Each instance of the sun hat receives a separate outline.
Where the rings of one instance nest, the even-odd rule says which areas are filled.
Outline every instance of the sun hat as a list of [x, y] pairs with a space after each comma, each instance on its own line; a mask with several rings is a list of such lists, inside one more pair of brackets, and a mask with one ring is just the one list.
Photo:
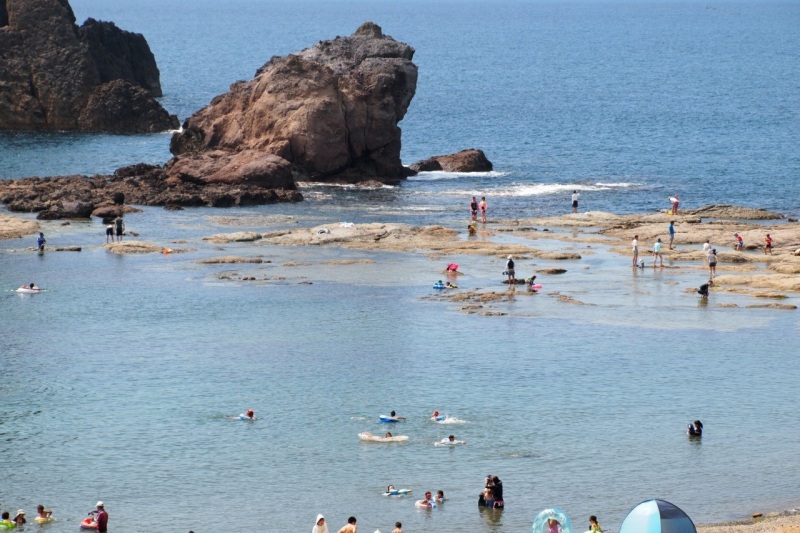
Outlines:
[[510, 255], [506, 258], [511, 259], [512, 259], [512, 255]]
[[17, 516], [21, 515], [25, 515], [25, 511], [23, 509], [19, 509], [16, 514]]

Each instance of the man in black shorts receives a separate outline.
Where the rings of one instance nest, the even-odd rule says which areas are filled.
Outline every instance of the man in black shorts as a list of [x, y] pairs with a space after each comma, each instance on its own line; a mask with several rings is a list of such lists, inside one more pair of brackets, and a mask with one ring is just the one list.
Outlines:
[[475, 196], [473, 196], [470, 204], [471, 218], [472, 221], [477, 221], [478, 205], [478, 203]]
[[123, 238], [125, 228], [124, 223], [122, 216], [118, 216], [115, 220], [115, 224], [117, 241], [122, 241], [122, 236]]

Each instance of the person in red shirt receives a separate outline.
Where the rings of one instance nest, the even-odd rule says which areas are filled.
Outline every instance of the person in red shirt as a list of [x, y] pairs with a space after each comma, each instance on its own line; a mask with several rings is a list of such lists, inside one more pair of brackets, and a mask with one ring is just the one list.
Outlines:
[[768, 252], [771, 256], [772, 253], [773, 245], [773, 240], [770, 236], [770, 234], [766, 234], [765, 241], [765, 251], [764, 249], [765, 256]]
[[103, 501], [98, 501], [96, 505], [97, 513], [95, 519], [97, 526], [98, 533], [107, 533], [108, 513], [105, 511]]

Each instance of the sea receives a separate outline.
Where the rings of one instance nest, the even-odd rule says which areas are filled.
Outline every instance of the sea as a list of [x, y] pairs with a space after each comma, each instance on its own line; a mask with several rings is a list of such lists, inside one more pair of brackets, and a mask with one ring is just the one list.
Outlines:
[[[692, 291], [706, 277], [703, 267], [630, 270], [629, 259], [597, 244], [496, 233], [495, 241], [582, 253], [578, 261], [518, 260], [518, 271], [566, 267], [562, 276], [542, 276], [542, 292], [507, 291], [501, 282], [505, 258], [354, 250], [328, 246], [277, 246], [257, 242], [210, 245], [202, 237], [236, 231], [270, 231], [354, 222], [396, 222], [466, 229], [470, 196], [487, 196], [490, 221], [567, 213], [573, 189], [581, 193], [580, 210], [643, 213], [669, 209], [668, 197], [678, 193], [685, 209], [723, 203], [766, 208], [796, 219], [800, 214], [800, 3], [795, 1], [501, 0], [293, 0], [71, 0], [79, 24], [90, 16], [145, 35], [160, 67], [164, 106], [182, 120], [271, 59], [353, 31], [368, 19], [416, 49], [418, 88], [402, 126], [403, 163], [474, 147], [484, 150], [495, 170], [480, 174], [422, 173], [397, 186], [374, 189], [303, 183], [304, 202], [243, 208], [167, 211], [153, 206], [126, 217], [129, 232], [182, 253], [117, 256], [106, 251], [102, 221], [44, 224], [49, 247], [79, 245], [83, 251], [33, 253], [34, 237], [0, 241], [0, 507], [5, 511], [26, 510], [29, 531], [73, 532], [99, 499], [105, 502], [111, 531], [309, 531], [320, 512], [335, 532], [354, 515], [361, 531], [390, 531], [399, 520], [405, 532], [522, 532], [544, 508], [560, 508], [571, 517], [573, 531], [584, 531], [593, 513], [606, 531], [617, 531], [628, 511], [645, 499], [662, 498], [680, 507], [699, 525], [800, 507], [798, 311], [742, 309], [754, 300], [745, 294], [721, 293], [704, 303]], [[120, 165], [166, 162], [170, 134], [136, 135], [0, 132], [0, 179], [111, 172]], [[469, 314], [431, 288], [447, 262], [459, 262], [461, 288], [504, 293], [490, 308], [503, 316]], [[497, 475], [504, 483], [506, 507], [502, 512], [477, 508], [486, 475]], [[196, 261], [222, 255], [260, 257], [262, 264], [204, 265]], [[363, 431], [409, 435], [405, 444], [360, 442]], [[427, 491], [443, 490], [449, 501], [429, 511], [413, 505]], [[38, 503], [52, 509], [57, 522], [40, 526], [32, 523]], [[703, 439], [687, 440], [685, 426], [696, 418], [706, 425]], [[22, 296], [12, 289], [33, 280], [46, 291]], [[408, 498], [383, 497], [387, 485], [414, 490]], [[452, 433], [466, 445], [438, 448], [433, 444]], [[393, 409], [407, 420], [390, 426], [377, 421]], [[429, 420], [433, 409], [449, 415], [445, 425]], [[257, 413], [255, 422], [237, 419], [249, 407]], [[561, 301], [566, 294], [584, 305]]]

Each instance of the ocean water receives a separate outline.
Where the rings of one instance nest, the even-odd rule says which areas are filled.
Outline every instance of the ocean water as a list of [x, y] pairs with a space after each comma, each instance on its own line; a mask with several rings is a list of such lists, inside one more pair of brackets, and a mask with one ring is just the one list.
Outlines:
[[[497, 170], [479, 175], [427, 173], [381, 190], [305, 185], [303, 204], [167, 212], [153, 207], [125, 218], [144, 240], [193, 249], [185, 253], [119, 257], [103, 251], [101, 222], [46, 225], [49, 244], [85, 246], [81, 253], [29, 253], [30, 239], [0, 242], [0, 441], [2, 510], [51, 506], [59, 521], [45, 527], [52, 532], [72, 531], [99, 498], [105, 501], [114, 530], [209, 531], [303, 531], [323, 512], [334, 532], [354, 514], [362, 531], [389, 531], [398, 519], [409, 532], [526, 532], [538, 510], [555, 505], [566, 510], [578, 530], [592, 513], [612, 532], [636, 503], [656, 496], [676, 503], [700, 524], [797, 506], [799, 424], [795, 390], [800, 376], [792, 343], [799, 326], [796, 312], [723, 309], [686, 293], [700, 279], [670, 269], [630, 273], [626, 260], [594, 245], [537, 240], [536, 247], [580, 250], [584, 260], [566, 263], [567, 275], [550, 277], [542, 294], [512, 293], [494, 306], [507, 317], [468, 316], [429, 289], [445, 261], [456, 260], [467, 273], [458, 284], [471, 289], [496, 286], [504, 262], [488, 256], [447, 257], [249, 244], [207, 246], [202, 236], [242, 229], [267, 230], [347, 221], [463, 225], [470, 195], [487, 195], [491, 219], [565, 212], [572, 189], [581, 189], [581, 209], [635, 212], [668, 208], [667, 195], [680, 193], [686, 207], [726, 202], [771, 208], [792, 216], [800, 215], [799, 39], [800, 4], [792, 2], [339, 2], [78, 0], [71, 2], [80, 22], [90, 15], [145, 34], [160, 64], [165, 106], [183, 120], [237, 79], [248, 79], [266, 60], [351, 31], [367, 19], [415, 47], [421, 80], [403, 127], [404, 162], [470, 147], [484, 148]], [[168, 134], [141, 136], [0, 133], [1, 177], [104, 172], [138, 161], [160, 163], [168, 159]], [[411, 436], [405, 445], [361, 444], [357, 433], [387, 431], [376, 418], [393, 410], [409, 419], [389, 430]], [[475, 501], [487, 473], [504, 480], [507, 509], [480, 512]], [[218, 255], [263, 256], [270, 264], [201, 266], [195, 260]], [[451, 499], [437, 511], [419, 511], [412, 503], [427, 490], [441, 490]], [[687, 442], [684, 426], [697, 417], [707, 425], [702, 442]], [[416, 497], [389, 500], [380, 495], [388, 484], [413, 489]], [[17, 295], [10, 290], [32, 280], [49, 290], [41, 295]], [[452, 433], [469, 444], [455, 449], [436, 448], [432, 443]], [[435, 408], [464, 422], [437, 426], [426, 418]], [[220, 280], [227, 271], [257, 276], [256, 283]], [[566, 265], [537, 259], [520, 263], [520, 270]], [[554, 291], [572, 295], [586, 305], [568, 305], [551, 297]], [[231, 419], [250, 406], [259, 418], [252, 423]], [[746, 305], [747, 297], [726, 293], [715, 300]], [[375, 261], [342, 266], [325, 263], [339, 258]], [[239, 223], [225, 226], [218, 217], [234, 217]]]

